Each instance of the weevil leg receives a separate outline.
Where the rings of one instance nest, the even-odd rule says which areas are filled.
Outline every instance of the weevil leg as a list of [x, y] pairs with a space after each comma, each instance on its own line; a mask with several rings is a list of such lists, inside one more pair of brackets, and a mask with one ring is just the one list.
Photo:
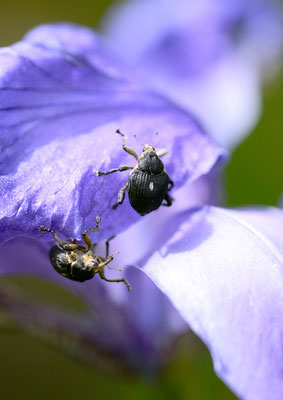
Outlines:
[[121, 133], [119, 129], [118, 130], [117, 128], [116, 133], [120, 134], [123, 138], [123, 148], [126, 152], [135, 157], [135, 158], [138, 162], [138, 157], [136, 153], [133, 149], [128, 147], [128, 146], [125, 145], [127, 138], [127, 136], [125, 134]]
[[108, 264], [107, 267], [109, 270], [122, 271], [124, 270], [120, 268], [110, 267]]
[[169, 178], [168, 191], [170, 191], [174, 186], [174, 182]]
[[128, 291], [132, 290], [131, 289], [131, 286], [129, 284], [126, 280], [122, 278], [118, 279], [107, 279], [105, 276], [104, 269], [103, 267], [99, 270], [99, 274], [100, 278], [108, 282], [123, 282], [127, 287]]
[[40, 231], [44, 231], [52, 233], [53, 236], [56, 241], [59, 245], [59, 246], [63, 248], [64, 246], [64, 244], [58, 236], [55, 231], [44, 227], [42, 224], [39, 228]]
[[109, 254], [109, 242], [115, 238], [115, 235], [112, 236], [108, 239], [107, 240], [105, 244], [106, 244], [106, 258], [108, 258]]
[[131, 155], [134, 156], [137, 161], [138, 161], [138, 157], [135, 151], [131, 148], [123, 144], [123, 147], [124, 151], [125, 151]]
[[[100, 268], [98, 269], [103, 268], [104, 268], [106, 265], [108, 269], [113, 270], [119, 271], [123, 271], [123, 269], [122, 269], [111, 267], [110, 268], [108, 264], [112, 261], [113, 261], [114, 257], [114, 255], [119, 253], [119, 251], [116, 252], [109, 256], [108, 254], [105, 260], [104, 258], [104, 261], [100, 263], [98, 267]], [[114, 235], [111, 239], [110, 240], [114, 238]]]
[[120, 190], [118, 193], [118, 202], [112, 206], [112, 209], [116, 209], [118, 205], [122, 204], [124, 200], [126, 191], [128, 187], [128, 183], [126, 183]]
[[87, 245], [88, 247], [87, 251], [91, 249], [93, 245], [92, 244], [91, 240], [87, 234], [89, 232], [98, 232], [99, 230], [99, 224], [101, 220], [101, 217], [96, 217], [96, 226], [95, 228], [91, 228], [86, 230], [82, 233], [82, 237], [84, 241]]
[[114, 257], [114, 255], [119, 253], [119, 251], [116, 251], [116, 252], [104, 259], [105, 258], [100, 257], [103, 261], [95, 268], [101, 269], [99, 268], [103, 268], [112, 261], [113, 261]]
[[157, 156], [160, 157], [161, 157], [167, 154], [168, 152], [168, 150], [166, 149], [160, 149], [156, 151]]
[[[109, 242], [116, 237], [115, 236], [115, 235], [111, 237], [106, 241], [106, 262], [107, 260], [107, 259], [111, 258], [111, 260], [109, 262], [112, 261], [114, 255], [118, 253], [119, 252], [114, 253], [113, 255], [109, 256]], [[106, 263], [106, 264], [108, 269], [113, 270], [121, 271], [124, 269], [109, 267], [108, 262]]]
[[[124, 271], [120, 268], [114, 268], [108, 266], [110, 265], [107, 265], [110, 261], [112, 261], [114, 257], [113, 257], [114, 255], [119, 253], [118, 251], [110, 256], [109, 255], [109, 243], [113, 238], [114, 240], [115, 235], [113, 236], [111, 236], [108, 240], [107, 238], [105, 245], [106, 243], [106, 261], [105, 259], [108, 270], [109, 269], [111, 269], [115, 271]], [[111, 258], [111, 260], [107, 261], [107, 260]]]
[[105, 172], [97, 171], [96, 170], [96, 174], [97, 176], [106, 175], [116, 172], [122, 172], [130, 169], [134, 169], [134, 167], [126, 165], [124, 166], [123, 166], [119, 168], [115, 168]]
[[120, 268], [110, 267], [108, 264], [114, 259], [114, 255], [119, 253], [119, 251], [116, 252], [111, 255], [109, 257], [108, 255], [105, 261], [103, 266], [105, 266], [106, 265], [108, 269], [113, 270], [119, 271], [123, 271], [124, 270]]
[[163, 203], [160, 205], [170, 207], [171, 206], [174, 199], [167, 193], [164, 198], [165, 202], [166, 203]]

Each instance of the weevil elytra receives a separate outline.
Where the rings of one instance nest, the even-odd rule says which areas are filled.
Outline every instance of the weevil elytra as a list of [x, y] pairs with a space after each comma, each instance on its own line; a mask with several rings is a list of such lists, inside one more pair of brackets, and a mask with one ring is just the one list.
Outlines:
[[106, 265], [110, 269], [121, 271], [121, 269], [112, 268], [107, 265], [113, 260], [116, 253], [109, 255], [109, 243], [114, 237], [109, 238], [106, 242], [106, 256], [105, 258], [95, 253], [93, 249], [93, 245], [88, 235], [89, 232], [98, 232], [101, 219], [100, 217], [96, 217], [96, 227], [87, 230], [83, 232], [82, 237], [83, 241], [86, 243], [87, 247], [77, 243], [76, 239], [68, 240], [61, 240], [54, 230], [48, 229], [43, 226], [40, 226], [40, 230], [52, 233], [56, 243], [50, 250], [49, 255], [51, 263], [55, 270], [63, 276], [74, 281], [83, 282], [92, 278], [98, 273], [100, 278], [108, 282], [122, 282], [126, 285], [129, 292], [131, 288], [128, 282], [124, 278], [116, 279], [109, 279], [105, 277], [104, 268]]
[[167, 153], [167, 150], [162, 150], [156, 151], [154, 147], [147, 145], [146, 144], [140, 157], [139, 158], [133, 149], [126, 146], [127, 136], [117, 130], [116, 132], [123, 137], [123, 149], [135, 158], [137, 162], [135, 167], [127, 165], [104, 172], [96, 171], [97, 176], [106, 175], [116, 172], [121, 172], [132, 169], [129, 175], [128, 181], [120, 190], [118, 194], [118, 202], [111, 207], [115, 209], [118, 205], [123, 203], [127, 189], [131, 206], [141, 215], [143, 216], [159, 208], [161, 205], [168, 206], [172, 205], [172, 198], [168, 193], [174, 185], [173, 181], [169, 177], [160, 158]]

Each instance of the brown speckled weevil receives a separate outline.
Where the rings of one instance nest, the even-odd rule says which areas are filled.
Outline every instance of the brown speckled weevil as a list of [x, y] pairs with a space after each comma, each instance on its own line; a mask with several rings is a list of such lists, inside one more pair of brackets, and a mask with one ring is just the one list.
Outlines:
[[116, 132], [122, 136], [123, 136], [123, 149], [137, 160], [136, 166], [134, 167], [126, 165], [119, 168], [112, 169], [106, 172], [96, 171], [97, 176], [106, 175], [116, 172], [122, 172], [131, 169], [127, 183], [120, 190], [118, 194], [118, 202], [111, 207], [115, 209], [118, 205], [123, 203], [127, 189], [131, 206], [141, 215], [143, 216], [159, 208], [161, 205], [168, 206], [172, 205], [172, 199], [168, 192], [171, 190], [174, 185], [173, 181], [169, 177], [160, 158], [168, 152], [165, 149], [157, 151], [151, 146], [145, 145], [143, 152], [139, 158], [134, 150], [125, 145], [127, 137], [118, 130]]
[[93, 245], [87, 233], [90, 232], [98, 232], [99, 230], [100, 217], [96, 217], [96, 227], [87, 230], [83, 232], [82, 237], [87, 246], [82, 245], [77, 243], [76, 239], [68, 240], [61, 240], [54, 230], [48, 229], [43, 226], [40, 226], [40, 231], [51, 232], [57, 244], [50, 249], [49, 255], [52, 265], [57, 272], [63, 276], [74, 281], [83, 282], [92, 278], [97, 273], [99, 274], [100, 278], [108, 282], [123, 282], [127, 287], [130, 292], [130, 284], [124, 278], [116, 279], [106, 279], [104, 272], [104, 268], [106, 265], [110, 269], [121, 271], [121, 269], [112, 268], [107, 265], [113, 260], [115, 254], [109, 255], [109, 241], [115, 237], [113, 236], [106, 241], [106, 256], [105, 258], [95, 253], [93, 249]]

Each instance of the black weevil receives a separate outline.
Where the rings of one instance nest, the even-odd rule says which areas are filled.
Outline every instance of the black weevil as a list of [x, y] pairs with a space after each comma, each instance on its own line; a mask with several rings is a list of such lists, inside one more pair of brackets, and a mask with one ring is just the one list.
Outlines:
[[106, 172], [96, 171], [97, 176], [106, 175], [119, 171], [120, 172], [132, 169], [129, 175], [128, 182], [120, 190], [118, 194], [118, 202], [111, 207], [115, 208], [124, 201], [126, 191], [128, 188], [128, 194], [131, 206], [141, 215], [143, 216], [159, 208], [161, 205], [168, 206], [172, 205], [172, 199], [168, 192], [171, 190], [174, 185], [165, 170], [160, 157], [166, 154], [168, 150], [162, 150], [156, 151], [153, 146], [145, 145], [142, 155], [138, 158], [137, 154], [133, 149], [126, 146], [125, 144], [127, 137], [118, 130], [116, 132], [122, 136], [123, 136], [123, 149], [128, 153], [135, 157], [137, 163], [135, 167], [126, 165], [119, 168], [112, 169]]
[[40, 226], [40, 230], [52, 233], [53, 236], [56, 241], [56, 245], [51, 248], [49, 255], [52, 265], [56, 271], [65, 277], [78, 282], [83, 282], [92, 278], [97, 272], [101, 279], [110, 282], [124, 282], [130, 292], [130, 284], [124, 279], [106, 279], [104, 272], [104, 268], [107, 264], [107, 268], [121, 271], [121, 269], [112, 268], [108, 266], [109, 263], [113, 260], [114, 256], [117, 252], [112, 255], [109, 255], [109, 241], [114, 238], [114, 236], [106, 241], [106, 258], [100, 256], [93, 251], [93, 245], [87, 233], [90, 232], [98, 232], [101, 219], [100, 217], [96, 217], [96, 227], [87, 230], [83, 232], [82, 237], [87, 246], [82, 245], [77, 243], [76, 239], [68, 240], [61, 240], [54, 230], [48, 229], [43, 226]]

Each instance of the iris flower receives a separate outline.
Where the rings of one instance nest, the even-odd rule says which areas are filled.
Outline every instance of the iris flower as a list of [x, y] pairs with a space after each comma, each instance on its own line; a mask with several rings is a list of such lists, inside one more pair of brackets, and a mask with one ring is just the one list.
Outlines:
[[[21, 42], [0, 51], [0, 117], [1, 139], [0, 271], [2, 275], [27, 275], [45, 278], [64, 287], [83, 298], [88, 306], [87, 312], [79, 314], [30, 302], [11, 291], [1, 288], [0, 304], [28, 331], [49, 341], [57, 340], [59, 347], [90, 364], [115, 370], [123, 369], [145, 374], [153, 374], [163, 365], [176, 337], [189, 327], [202, 339], [211, 352], [216, 373], [239, 397], [247, 399], [281, 399], [283, 394], [281, 366], [283, 358], [282, 335], [283, 291], [282, 264], [283, 211], [273, 208], [230, 210], [213, 206], [218, 197], [218, 179], [219, 169], [227, 154], [206, 135], [194, 117], [154, 91], [116, 55], [104, 39], [87, 28], [66, 24], [42, 25], [31, 31]], [[98, 177], [96, 171], [109, 169], [132, 162], [132, 157], [123, 151], [121, 137], [115, 133], [117, 128], [128, 135], [128, 144], [141, 154], [144, 143], [169, 150], [163, 159], [167, 172], [175, 183], [173, 194], [175, 200], [171, 208], [164, 207], [142, 218], [130, 206], [128, 199], [114, 211], [110, 206], [116, 202], [118, 190], [127, 182], [127, 172]], [[85, 283], [73, 282], [59, 275], [51, 266], [48, 251], [54, 243], [50, 234], [38, 231], [40, 225], [54, 229], [61, 238], [81, 238], [82, 231], [95, 226], [96, 215], [102, 218], [100, 232], [91, 234], [94, 242], [101, 242], [95, 250], [103, 254], [103, 241], [113, 235], [118, 236], [111, 243], [111, 252], [120, 251], [112, 265], [124, 268], [125, 272], [106, 271], [107, 276], [125, 276], [132, 286], [130, 294], [122, 283], [109, 283], [96, 278]]]
[[[257, 0], [246, 1], [242, 0], [202, 0], [198, 1], [180, 0], [176, 1], [164, 0], [129, 0], [121, 4], [114, 5], [105, 17], [103, 29], [125, 58], [139, 69], [154, 86], [181, 106], [197, 114], [208, 132], [225, 147], [234, 148], [254, 128], [261, 114], [261, 89], [263, 81], [271, 77], [278, 68], [280, 53], [282, 54], [282, 10], [271, 1]], [[144, 25], [141, 21], [146, 21], [146, 30]]]

